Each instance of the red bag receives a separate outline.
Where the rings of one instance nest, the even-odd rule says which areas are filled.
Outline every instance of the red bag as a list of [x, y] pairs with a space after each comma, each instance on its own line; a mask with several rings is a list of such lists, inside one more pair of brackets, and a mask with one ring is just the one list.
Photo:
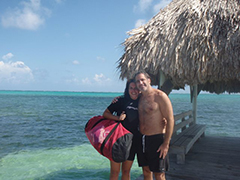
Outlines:
[[117, 162], [122, 162], [126, 160], [129, 156], [130, 151], [132, 143], [133, 134], [122, 126], [122, 124], [113, 120], [106, 119], [102, 116], [94, 116], [94, 117], [90, 119], [87, 123], [85, 127], [85, 132], [90, 142], [97, 151], [101, 154], [109, 159], [109, 160]]

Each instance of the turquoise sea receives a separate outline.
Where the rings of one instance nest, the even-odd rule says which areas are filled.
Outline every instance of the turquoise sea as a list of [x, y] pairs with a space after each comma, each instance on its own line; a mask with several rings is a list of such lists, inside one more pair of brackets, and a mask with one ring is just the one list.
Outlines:
[[[0, 180], [103, 180], [108, 179], [109, 173], [109, 161], [98, 153], [89, 143], [84, 131], [85, 123], [92, 117], [96, 115], [101, 115], [113, 98], [122, 94], [120, 93], [73, 92], [14, 91], [0, 91]], [[229, 136], [240, 137], [240, 133], [239, 129], [240, 125], [240, 94], [224, 94], [220, 95], [212, 94], [199, 94], [198, 99], [197, 123], [203, 124], [207, 125], [206, 135], [217, 136]], [[191, 109], [190, 94], [171, 94], [170, 96], [175, 114]], [[135, 160], [131, 173], [131, 178], [135, 179], [142, 173]]]

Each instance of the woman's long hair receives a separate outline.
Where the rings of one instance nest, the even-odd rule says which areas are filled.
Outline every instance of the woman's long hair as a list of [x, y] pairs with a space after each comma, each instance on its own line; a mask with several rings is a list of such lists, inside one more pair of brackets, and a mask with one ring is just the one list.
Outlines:
[[131, 100], [131, 98], [129, 94], [129, 89], [130, 83], [133, 83], [131, 82], [135, 83], [134, 79], [131, 79], [127, 81], [124, 93], [124, 98], [127, 100]]

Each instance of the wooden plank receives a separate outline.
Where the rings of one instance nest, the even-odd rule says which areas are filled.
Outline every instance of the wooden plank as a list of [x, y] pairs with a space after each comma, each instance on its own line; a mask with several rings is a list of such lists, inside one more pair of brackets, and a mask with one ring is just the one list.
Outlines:
[[184, 142], [185, 143], [187, 144], [183, 144], [185, 147], [185, 154], [187, 154], [190, 149], [191, 149], [193, 145], [201, 136], [205, 131], [206, 127], [205, 126], [201, 126], [200, 128], [199, 126], [197, 133], [194, 137], [195, 138], [192, 138], [189, 142], [189, 139]]
[[240, 176], [240, 158], [239, 154], [240, 150], [240, 138], [216, 137], [209, 137], [205, 136], [207, 137], [202, 138], [194, 144], [193, 148], [189, 151], [187, 156], [185, 158], [185, 165], [180, 165], [176, 164], [175, 159], [170, 154], [170, 170], [167, 174], [167, 179], [170, 180], [172, 179], [177, 180], [183, 179], [206, 180], [204, 179], [211, 180], [216, 180], [214, 179], [223, 180], [229, 179], [234, 180], [238, 180]]
[[175, 125], [174, 128], [173, 132], [175, 132], [180, 129], [186, 126], [192, 122], [193, 122], [193, 118], [188, 118], [190, 119], [187, 119], [182, 122]]
[[185, 146], [184, 143], [187, 139], [189, 141], [196, 136], [197, 133], [201, 128], [202, 127], [196, 124], [192, 126], [186, 129], [186, 130], [182, 132], [177, 141], [175, 141], [174, 145], [179, 146]]
[[185, 149], [184, 151], [185, 148], [182, 146], [171, 146], [169, 149], [169, 153], [172, 154], [184, 154]]
[[178, 164], [184, 164], [185, 162], [185, 156], [192, 147], [193, 145], [200, 137], [205, 131], [206, 126], [204, 125], [199, 125], [195, 124], [184, 131], [179, 135], [178, 134], [178, 138], [176, 138], [173, 144], [171, 144], [169, 152], [171, 154], [177, 154], [176, 158]]
[[189, 128], [189, 131], [183, 136], [187, 138], [186, 139], [182, 144], [184, 146], [190, 142], [187, 141], [192, 141], [190, 140], [196, 137], [199, 138], [204, 131], [205, 130], [205, 126], [203, 125], [194, 125], [193, 127]]
[[176, 115], [174, 115], [174, 120], [176, 121], [180, 120], [185, 117], [188, 116], [192, 115], [192, 110], [190, 110]]
[[181, 146], [185, 147], [185, 155], [193, 145], [200, 137], [203, 134], [205, 130], [205, 126], [194, 126], [194, 128], [189, 128], [189, 131], [182, 136], [181, 137], [181, 138], [172, 145], [173, 147], [177, 146]]
[[[184, 130], [184, 131], [177, 135], [174, 135], [171, 140], [171, 144], [173, 144], [180, 139], [181, 139], [181, 137], [185, 135], [189, 130], [188, 128]], [[193, 125], [192, 128], [194, 127]]]
[[191, 136], [191, 132], [195, 130], [193, 129], [198, 125], [192, 125], [192, 126], [186, 129], [178, 135], [173, 137], [171, 140], [171, 145], [178, 146], [182, 146], [180, 145], [184, 142], [185, 138], [187, 138], [190, 134]]
[[[183, 165], [176, 163], [176, 155], [170, 154], [170, 171], [166, 172], [166, 179], [169, 180], [230, 180], [239, 180], [240, 174], [240, 155], [239, 157], [240, 149], [240, 137], [227, 137], [205, 136], [204, 138], [200, 138], [194, 145], [192, 149], [190, 150], [185, 158], [185, 164]], [[139, 176], [138, 180], [143, 180], [143, 176]]]

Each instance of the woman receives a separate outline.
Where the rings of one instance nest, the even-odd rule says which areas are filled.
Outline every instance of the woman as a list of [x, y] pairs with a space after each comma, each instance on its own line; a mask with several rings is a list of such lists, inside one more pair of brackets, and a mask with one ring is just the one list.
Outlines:
[[[127, 129], [134, 135], [130, 152], [130, 154], [127, 160], [121, 163], [113, 162], [115, 161], [110, 161], [111, 170], [110, 171], [110, 180], [118, 180], [118, 178], [120, 171], [120, 167], [122, 170], [122, 180], [130, 180], [130, 170], [132, 166], [135, 155], [137, 151], [137, 140], [136, 140], [138, 132], [138, 126], [139, 122], [138, 117], [138, 101], [139, 91], [136, 86], [134, 80], [129, 80], [126, 85], [124, 96], [119, 97], [119, 99], [114, 103], [110, 104], [106, 110], [104, 111], [103, 115], [105, 118], [120, 121], [122, 121], [122, 125]], [[121, 167], [122, 164], [122, 169]]]

